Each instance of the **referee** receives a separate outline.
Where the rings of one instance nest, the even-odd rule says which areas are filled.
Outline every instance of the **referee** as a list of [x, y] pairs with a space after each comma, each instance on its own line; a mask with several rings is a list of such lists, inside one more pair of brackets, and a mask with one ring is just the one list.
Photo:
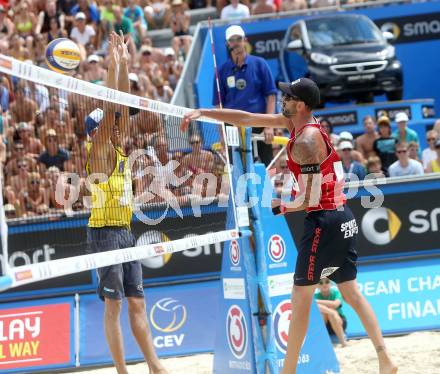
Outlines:
[[[92, 205], [87, 234], [88, 243], [93, 252], [101, 252], [135, 246], [135, 240], [130, 229], [132, 214], [132, 182], [128, 159], [122, 149], [122, 139], [130, 139], [129, 116], [128, 107], [123, 107], [120, 112], [116, 111], [116, 105], [108, 102], [104, 104], [104, 110], [96, 109], [86, 118], [86, 129], [91, 141], [87, 143], [87, 155], [86, 171], [92, 178]], [[104, 313], [104, 325], [106, 338], [118, 374], [128, 374], [125, 362], [123, 342], [120, 323], [120, 315], [123, 297], [127, 296], [129, 319], [132, 332], [142, 352], [149, 367], [150, 373], [159, 374], [167, 374], [155, 352], [151, 334], [146, 317], [146, 307], [144, 297], [141, 265], [138, 260], [97, 269], [99, 281], [98, 292], [100, 298], [105, 302]], [[107, 87], [129, 92], [128, 66], [129, 54], [122, 35], [111, 33], [109, 47], [110, 61], [107, 78]]]
[[[272, 74], [266, 62], [263, 58], [247, 54], [246, 49], [246, 40], [244, 31], [239, 25], [232, 25], [226, 31], [226, 46], [228, 50], [230, 58], [219, 69], [219, 80], [221, 100], [224, 108], [244, 110], [253, 113], [273, 114], [275, 111], [276, 97], [277, 91]], [[253, 129], [254, 133], [262, 133], [265, 137], [265, 142], [258, 142], [258, 153], [261, 160], [267, 167], [273, 158], [272, 143], [274, 132], [273, 128], [268, 127], [263, 129]], [[216, 83], [214, 80], [214, 85], [213, 106], [219, 106], [219, 101]]]

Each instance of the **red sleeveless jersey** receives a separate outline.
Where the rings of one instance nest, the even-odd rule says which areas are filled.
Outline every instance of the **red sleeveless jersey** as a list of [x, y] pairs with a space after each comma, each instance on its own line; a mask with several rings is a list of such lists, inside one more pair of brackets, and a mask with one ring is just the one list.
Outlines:
[[305, 192], [305, 186], [300, 176], [301, 172], [300, 165], [293, 160], [290, 151], [294, 145], [296, 139], [306, 127], [313, 127], [319, 130], [326, 144], [328, 154], [326, 159], [320, 164], [320, 168], [322, 177], [321, 190], [321, 196], [319, 202], [316, 206], [311, 206], [305, 209], [308, 212], [322, 210], [334, 210], [346, 203], [346, 197], [343, 191], [345, 181], [343, 169], [341, 161], [328, 136], [322, 128], [320, 124], [316, 123], [310, 123], [301, 128], [298, 132], [292, 131], [287, 147], [288, 161], [288, 167], [293, 174], [296, 181], [296, 185], [292, 191], [292, 195], [300, 194]]

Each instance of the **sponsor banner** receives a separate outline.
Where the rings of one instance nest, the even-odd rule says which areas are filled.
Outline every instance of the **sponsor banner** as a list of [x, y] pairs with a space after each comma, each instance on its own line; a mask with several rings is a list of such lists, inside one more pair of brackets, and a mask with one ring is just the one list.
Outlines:
[[250, 54], [261, 57], [265, 59], [271, 59], [278, 58], [279, 56], [282, 41], [284, 37], [285, 31], [284, 29], [279, 31], [265, 32], [259, 33], [255, 33], [247, 36], [247, 49]]
[[346, 112], [340, 112], [324, 115], [323, 114], [322, 118], [327, 120], [334, 126], [356, 125], [358, 124], [358, 118], [357, 111], [348, 111]]
[[389, 118], [393, 121], [395, 121], [395, 117], [397, 113], [402, 112], [406, 113], [410, 121], [412, 119], [412, 115], [411, 106], [395, 106], [385, 107], [381, 105], [379, 105], [379, 107], [375, 109], [375, 117], [378, 118], [385, 116]]
[[[257, 309], [257, 290], [255, 270], [255, 262], [248, 237], [243, 237], [238, 239], [223, 243], [224, 247], [222, 262], [222, 286], [215, 329], [214, 361], [213, 368], [213, 373], [256, 373], [256, 357], [264, 353], [259, 344], [258, 333], [259, 326], [255, 323], [256, 319], [251, 316]], [[231, 157], [234, 165], [232, 179], [237, 181], [242, 170], [241, 155], [237, 149], [233, 149]], [[233, 215], [233, 205], [229, 201], [228, 223]], [[235, 183], [232, 188], [236, 188]]]
[[[366, 189], [360, 189], [359, 194], [363, 196], [348, 200], [348, 205], [351, 209], [356, 219], [358, 226], [358, 233], [357, 250], [360, 258], [376, 257], [381, 256], [389, 257], [390, 255], [440, 249], [438, 237], [440, 218], [440, 205], [438, 201], [438, 188], [440, 188], [440, 180], [429, 184], [405, 182], [397, 186], [377, 186], [384, 194], [384, 200], [381, 206], [377, 208], [366, 208], [362, 206], [373, 197]], [[303, 221], [305, 213], [301, 212], [287, 215], [286, 219], [296, 242], [299, 243], [303, 232]], [[399, 188], [399, 192], [394, 192], [393, 187]], [[374, 193], [379, 192], [375, 189]]]
[[[408, 261], [389, 264], [371, 265], [363, 265], [359, 267], [358, 282], [360, 290], [370, 303], [376, 314], [383, 333], [389, 334], [427, 329], [438, 329], [440, 325], [440, 262], [436, 258], [416, 261]], [[350, 307], [344, 305], [344, 312], [347, 318], [347, 335], [352, 336], [367, 335], [358, 317]]]
[[39, 369], [58, 368], [74, 366], [73, 339], [73, 299], [64, 298], [52, 303], [41, 301], [18, 303], [2, 304], [0, 314], [0, 372], [25, 371], [33, 369]]
[[[9, 243], [9, 261], [12, 266], [16, 266], [86, 254], [87, 250], [86, 227], [87, 221], [83, 219], [67, 219], [54, 223], [45, 223], [37, 226], [35, 231], [35, 225], [24, 225], [10, 228]], [[173, 254], [166, 253], [162, 254], [158, 252], [159, 256], [142, 260], [144, 278], [146, 282], [153, 281], [159, 281], [163, 278], [195, 277], [199, 274], [218, 273], [221, 267], [221, 244], [217, 244], [197, 247]], [[133, 221], [132, 226], [132, 231], [136, 238], [136, 245], [148, 244], [173, 240], [218, 231], [225, 229], [226, 215], [225, 211], [220, 213], [204, 214], [200, 217], [186, 216], [183, 220], [178, 217], [174, 218], [168, 218], [154, 226], [148, 226], [139, 221]], [[35, 283], [14, 289], [0, 294], [0, 298], [6, 298], [11, 293], [37, 290], [41, 294], [45, 292], [53, 296], [56, 288], [89, 289], [94, 291], [95, 271], [88, 271]], [[3, 261], [1, 254], [0, 260]]]
[[268, 292], [270, 297], [280, 296], [291, 295], [293, 284], [293, 280], [294, 272], [290, 273], [287, 273], [275, 275], [268, 276]]
[[432, 12], [434, 13], [419, 15], [413, 15], [397, 17], [392, 17], [384, 19], [375, 20], [375, 22], [382, 32], [390, 32], [394, 35], [394, 39], [392, 42], [397, 44], [402, 43], [412, 43], [430, 40], [436, 40], [440, 38], [440, 12]]
[[[153, 337], [154, 345], [159, 356], [169, 356], [193, 354], [200, 352], [210, 352], [214, 350], [215, 329], [212, 328], [216, 322], [217, 314], [217, 307], [220, 294], [220, 283], [215, 281], [192, 284], [150, 288], [145, 289], [147, 304], [146, 312]], [[81, 342], [80, 361], [82, 365], [88, 365], [111, 362], [111, 356], [105, 339], [103, 322], [104, 304], [96, 295], [86, 295], [80, 297], [80, 330]], [[131, 332], [128, 316], [127, 303], [123, 303], [121, 321], [126, 360], [138, 360], [144, 358]]]

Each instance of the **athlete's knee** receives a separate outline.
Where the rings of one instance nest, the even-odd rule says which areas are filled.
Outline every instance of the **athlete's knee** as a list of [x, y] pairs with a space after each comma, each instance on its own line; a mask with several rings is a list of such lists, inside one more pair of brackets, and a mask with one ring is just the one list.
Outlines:
[[345, 292], [343, 295], [344, 300], [350, 305], [350, 306], [355, 307], [359, 305], [363, 302], [363, 297], [359, 290], [357, 289], [353, 289], [348, 292]]
[[107, 317], [112, 318], [119, 318], [119, 316], [121, 312], [122, 306], [122, 300], [115, 299], [105, 298], [105, 313]]
[[146, 307], [144, 298], [133, 297], [129, 297], [127, 298], [128, 302], [128, 310], [129, 314], [133, 315], [140, 314], [144, 315], [146, 312]]

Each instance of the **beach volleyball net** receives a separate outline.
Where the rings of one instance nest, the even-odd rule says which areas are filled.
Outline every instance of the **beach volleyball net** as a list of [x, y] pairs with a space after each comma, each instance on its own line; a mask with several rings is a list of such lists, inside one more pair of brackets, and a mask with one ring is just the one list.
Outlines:
[[[8, 156], [1, 178], [0, 220], [1, 238], [1, 290], [27, 285], [28, 289], [50, 288], [54, 277], [71, 280], [92, 269], [140, 259], [145, 272], [166, 261], [172, 253], [213, 245], [238, 237], [229, 161], [223, 124], [204, 118], [192, 122], [188, 132], [182, 133], [179, 128], [183, 116], [189, 109], [151, 100], [122, 91], [121, 75], [116, 89], [82, 80], [82, 75], [69, 76], [0, 55], [1, 85], [7, 85], [12, 99], [3, 122], [3, 132]], [[86, 231], [89, 218], [94, 226], [130, 226], [136, 240], [135, 246], [98, 253], [90, 253]], [[129, 80], [128, 85], [142, 85], [140, 74], [137, 81]]]

